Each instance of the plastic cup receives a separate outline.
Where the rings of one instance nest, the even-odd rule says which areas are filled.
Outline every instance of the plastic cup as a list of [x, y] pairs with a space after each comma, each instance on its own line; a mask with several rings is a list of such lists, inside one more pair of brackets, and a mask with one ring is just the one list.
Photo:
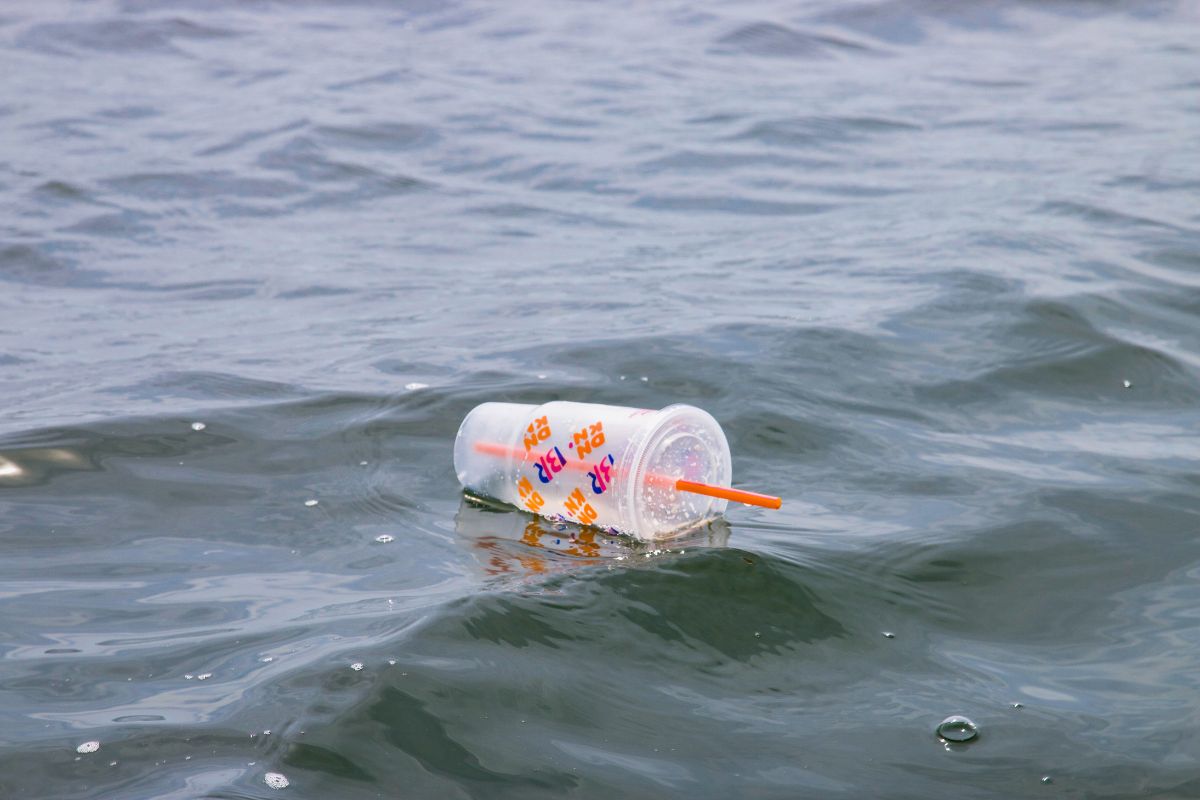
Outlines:
[[483, 403], [470, 412], [461, 425], [455, 442], [454, 463], [459, 482], [470, 492], [499, 500], [541, 515], [614, 530], [647, 539], [659, 538], [697, 525], [724, 512], [728, 500], [677, 489], [678, 480], [714, 486], [728, 486], [731, 479], [731, 452], [721, 427], [706, 411], [687, 405], [671, 405], [659, 411], [556, 400], [542, 405]]

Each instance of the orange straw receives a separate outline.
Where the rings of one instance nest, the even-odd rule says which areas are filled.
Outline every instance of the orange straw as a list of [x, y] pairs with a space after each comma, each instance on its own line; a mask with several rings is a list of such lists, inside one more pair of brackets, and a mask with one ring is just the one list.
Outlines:
[[[780, 497], [679, 479], [674, 482], [674, 488], [679, 491], [697, 494], [724, 499], [744, 504], [774, 509], [780, 509], [782, 502]], [[476, 442], [474, 446], [477, 452], [499, 457], [513, 457], [524, 458], [526, 452], [497, 443]], [[661, 484], [670, 484], [671, 478], [652, 474], [647, 476], [647, 482]], [[567, 466], [583, 471], [591, 468], [584, 462], [568, 461]]]
[[781, 498], [774, 496], [680, 479], [676, 481], [675, 486], [676, 490], [724, 499], [744, 504], [773, 509], [780, 509], [782, 503]]

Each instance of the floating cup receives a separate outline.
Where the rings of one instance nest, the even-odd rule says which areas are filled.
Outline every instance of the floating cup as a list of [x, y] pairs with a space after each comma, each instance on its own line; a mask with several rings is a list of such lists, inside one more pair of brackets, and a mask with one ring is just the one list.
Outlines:
[[471, 411], [460, 426], [455, 445], [454, 460], [458, 480], [471, 493], [491, 497], [552, 519], [564, 519], [652, 539], [687, 529], [723, 513], [730, 499], [778, 508], [779, 499], [726, 488], [731, 478], [731, 459], [727, 441], [718, 423], [705, 411], [688, 405], [672, 405], [659, 411], [556, 400], [539, 406], [505, 403], [483, 403]]

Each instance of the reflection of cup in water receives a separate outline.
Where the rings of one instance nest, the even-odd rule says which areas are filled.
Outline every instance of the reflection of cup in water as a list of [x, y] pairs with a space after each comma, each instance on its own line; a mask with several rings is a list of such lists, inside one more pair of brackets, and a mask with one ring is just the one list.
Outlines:
[[[455, 517], [456, 531], [488, 575], [524, 578], [556, 574], [598, 565], [626, 565], [655, 551], [655, 546], [629, 537], [606, 533], [596, 528], [554, 521], [524, 513], [514, 513], [512, 509], [481, 498], [465, 496]], [[693, 547], [724, 547], [728, 540], [729, 526], [719, 519], [658, 544], [674, 552]]]
[[705, 411], [686, 405], [673, 405], [659, 411], [556, 400], [539, 406], [504, 403], [483, 403], [470, 412], [461, 425], [455, 444], [454, 461], [460, 484], [473, 493], [490, 497], [553, 519], [563, 519], [652, 539], [693, 527], [724, 513], [728, 500], [678, 490], [679, 481], [727, 486], [732, 475], [729, 447], [719, 424]]

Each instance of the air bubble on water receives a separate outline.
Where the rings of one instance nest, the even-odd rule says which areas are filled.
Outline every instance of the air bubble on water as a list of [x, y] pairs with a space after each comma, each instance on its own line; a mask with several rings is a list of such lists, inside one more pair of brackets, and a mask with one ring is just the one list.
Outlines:
[[259, 659], [261, 663], [270, 663], [274, 660], [274, 656], [265, 656]]
[[619, 378], [621, 381], [625, 381], [626, 380], [626, 376], [624, 375], [620, 375]]
[[351, 669], [355, 671], [360, 671], [364, 668], [364, 664], [361, 662], [355, 662], [350, 665]]
[[638, 379], [642, 382], [648, 382], [648, 376], [642, 376]]
[[754, 631], [754, 637], [757, 638], [761, 638], [761, 633], [756, 631], [755, 633]]
[[213, 673], [209, 672], [210, 673], [202, 673], [196, 676], [196, 679], [200, 681], [204, 681], [212, 677]]
[[94, 753], [100, 749], [100, 742], [95, 740], [87, 741], [80, 744], [76, 748], [76, 752], [82, 754]]
[[882, 634], [885, 638], [889, 639], [893, 639], [895, 638], [895, 634], [891, 632], [887, 631], [883, 631]]
[[1127, 389], [1131, 388], [1132, 385], [1130, 381], [1126, 379], [1127, 380], [1123, 380], [1123, 387]]
[[421, 389], [428, 388], [429, 384], [418, 382], [412, 382], [405, 385], [404, 389], [411, 391], [415, 391]]
[[264, 777], [264, 781], [269, 788], [278, 789], [282, 789], [288, 787], [290, 783], [287, 777], [281, 773], [269, 772]]
[[540, 373], [536, 375], [539, 380], [544, 380], [547, 378], [547, 374], [543, 373]]
[[1023, 708], [1023, 704], [1019, 702], [1014, 702], [1010, 705], [1012, 709], [1019, 709]]
[[1053, 779], [1049, 775], [1044, 776], [1040, 779], [1042, 784], [1049, 784], [1053, 783]]
[[360, 466], [367, 466], [369, 462], [365, 460], [361, 461], [359, 463]]
[[202, 431], [206, 429], [206, 424], [197, 420], [196, 422], [191, 423], [191, 429], [195, 431]]
[[192, 674], [185, 674], [184, 676], [185, 680], [190, 680], [194, 679], [195, 676]]
[[316, 499], [307, 499], [304, 504], [308, 507], [315, 507], [320, 502]]
[[118, 765], [118, 761], [114, 760], [109, 763], [109, 767], [114, 767]]
[[384, 544], [390, 543], [394, 541], [394, 537], [390, 535], [386, 534], [382, 534], [376, 537], [375, 541], [379, 543]]
[[389, 665], [393, 665], [397, 664], [396, 659], [388, 659], [388, 663]]
[[957, 715], [952, 715], [943, 720], [937, 727], [936, 732], [943, 740], [959, 743], [971, 741], [978, 736], [978, 728], [975, 723], [965, 716]]

